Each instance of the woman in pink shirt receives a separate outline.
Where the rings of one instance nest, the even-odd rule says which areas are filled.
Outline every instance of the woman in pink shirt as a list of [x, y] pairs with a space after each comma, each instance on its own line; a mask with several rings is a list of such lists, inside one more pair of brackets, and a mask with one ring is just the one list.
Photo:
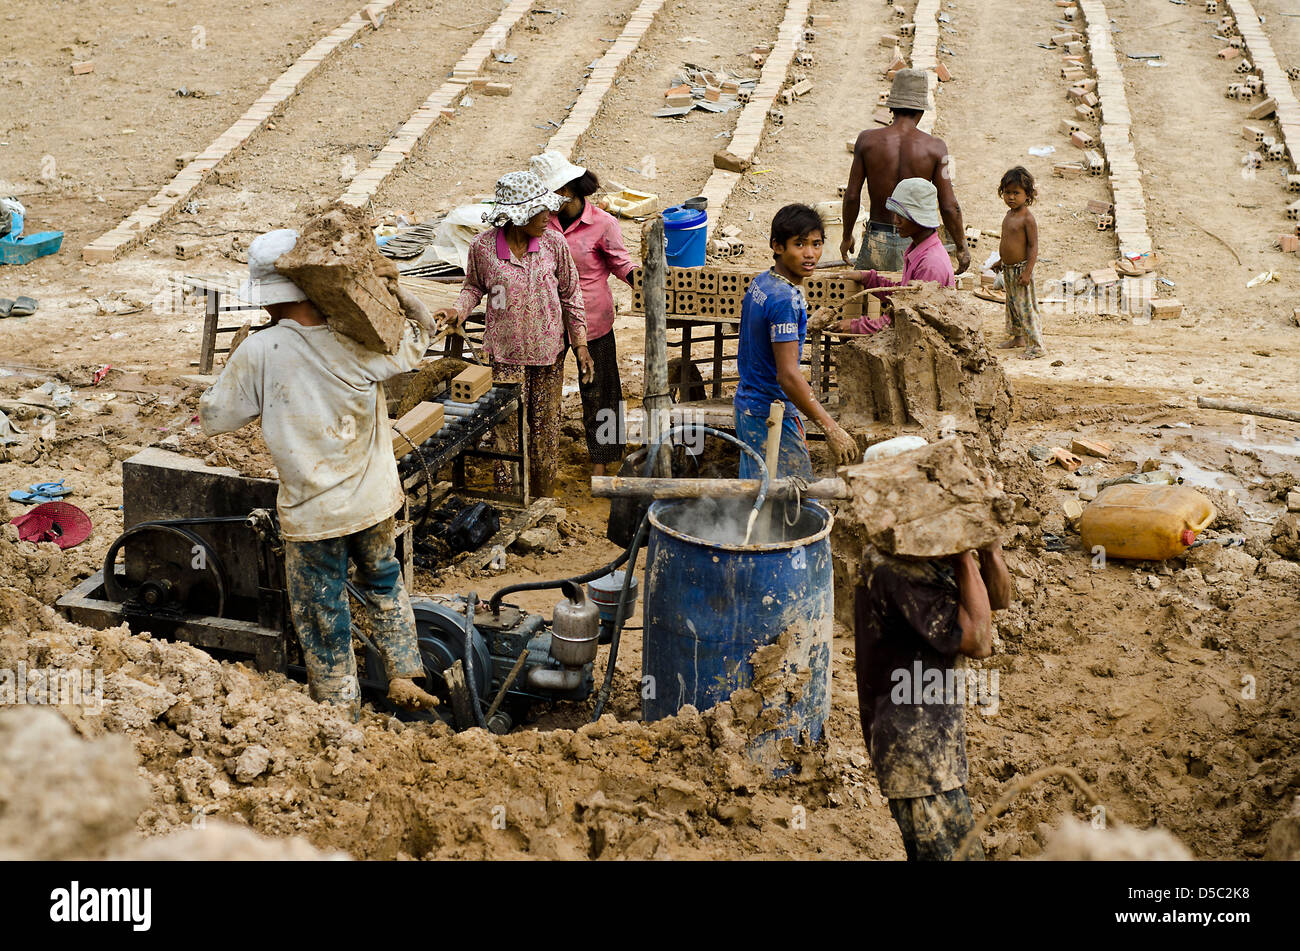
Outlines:
[[594, 475], [604, 475], [608, 466], [620, 462], [624, 452], [623, 398], [613, 326], [614, 304], [608, 281], [611, 274], [629, 284], [634, 265], [626, 250], [617, 219], [587, 199], [600, 187], [595, 174], [571, 163], [559, 152], [549, 151], [531, 158], [531, 169], [547, 187], [566, 200], [550, 220], [550, 227], [565, 237], [579, 272], [585, 308], [588, 346], [595, 371], [593, 380], [579, 382], [588, 450]]
[[[864, 287], [892, 287], [924, 282], [935, 282], [950, 288], [955, 287], [955, 277], [949, 256], [937, 233], [940, 221], [936, 187], [929, 181], [917, 177], [900, 181], [885, 206], [894, 213], [899, 234], [913, 241], [904, 254], [904, 268], [901, 281], [897, 282], [879, 276], [876, 270], [864, 272], [851, 272]], [[843, 333], [873, 334], [889, 326], [892, 316], [884, 313], [878, 318], [862, 317], [838, 321], [828, 329]]]
[[[482, 217], [494, 227], [478, 235], [469, 247], [465, 281], [455, 307], [438, 311], [438, 317], [458, 326], [486, 296], [484, 351], [490, 362], [495, 383], [521, 383], [529, 435], [528, 466], [532, 495], [551, 495], [557, 471], [565, 340], [576, 350], [581, 377], [592, 376], [580, 279], [567, 243], [548, 227], [550, 214], [564, 203], [531, 172], [512, 172], [499, 179], [492, 208]], [[512, 421], [499, 426], [497, 438], [507, 451], [518, 451], [518, 434]], [[510, 465], [498, 460], [494, 469], [497, 490], [505, 493], [514, 486]]]

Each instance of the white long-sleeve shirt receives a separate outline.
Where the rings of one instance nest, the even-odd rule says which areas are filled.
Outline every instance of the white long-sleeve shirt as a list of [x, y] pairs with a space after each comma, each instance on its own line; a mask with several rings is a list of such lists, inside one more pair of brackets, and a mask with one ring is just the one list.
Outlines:
[[338, 537], [366, 529], [393, 515], [402, 506], [403, 494], [394, 457], [382, 381], [417, 366], [429, 343], [428, 332], [410, 320], [398, 350], [392, 354], [375, 353], [324, 325], [307, 327], [288, 319], [248, 337], [231, 358], [217, 381], [201, 396], [199, 418], [207, 435], [236, 430], [261, 415], [263, 436], [276, 465], [280, 483], [277, 505], [283, 538], [290, 541], [310, 541]]

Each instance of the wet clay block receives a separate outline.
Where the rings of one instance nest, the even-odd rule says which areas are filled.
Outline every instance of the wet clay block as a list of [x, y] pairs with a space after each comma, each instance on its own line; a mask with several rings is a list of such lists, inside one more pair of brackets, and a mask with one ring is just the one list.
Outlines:
[[1013, 504], [993, 483], [992, 477], [971, 466], [959, 439], [952, 437], [917, 449], [838, 470], [849, 486], [848, 519], [859, 527], [867, 540], [883, 551], [900, 557], [923, 558], [943, 557], [992, 544], [1010, 526]]
[[405, 316], [396, 296], [398, 273], [394, 264], [379, 252], [364, 211], [338, 202], [311, 219], [303, 226], [296, 246], [276, 261], [276, 270], [295, 282], [320, 311], [334, 330], [377, 352], [392, 353], [396, 351], [405, 329]]

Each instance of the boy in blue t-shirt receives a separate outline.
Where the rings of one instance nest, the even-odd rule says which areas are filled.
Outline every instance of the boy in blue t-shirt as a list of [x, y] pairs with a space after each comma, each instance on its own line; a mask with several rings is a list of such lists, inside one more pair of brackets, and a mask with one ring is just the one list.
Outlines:
[[[824, 226], [817, 212], [805, 204], [791, 204], [780, 209], [772, 221], [770, 243], [774, 257], [774, 267], [753, 279], [742, 304], [738, 364], [740, 381], [733, 401], [737, 436], [764, 457], [770, 403], [780, 401], [786, 402], [777, 472], [770, 473], [771, 479], [796, 476], [811, 480], [813, 475], [801, 414], [812, 418], [826, 435], [831, 448], [840, 463], [856, 462], [857, 444], [830, 416], [815, 397], [798, 364], [809, 314], [800, 284], [814, 273], [823, 250]], [[757, 467], [748, 455], [741, 453], [739, 478], [758, 478]]]

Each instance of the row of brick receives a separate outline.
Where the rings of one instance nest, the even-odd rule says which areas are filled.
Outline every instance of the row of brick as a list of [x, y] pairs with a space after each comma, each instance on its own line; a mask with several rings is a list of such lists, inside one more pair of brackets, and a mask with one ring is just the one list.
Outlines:
[[1300, 170], [1296, 156], [1300, 146], [1300, 104], [1293, 92], [1286, 71], [1279, 64], [1252, 4], [1246, 0], [1228, 0], [1228, 7], [1233, 16], [1251, 61], [1263, 82], [1264, 95], [1276, 101], [1275, 114], [1278, 127], [1289, 154], [1292, 173]]
[[302, 87], [305, 81], [318, 67], [362, 32], [374, 28], [381, 14], [399, 0], [375, 0], [316, 43], [294, 62], [242, 116], [187, 165], [162, 189], [113, 229], [99, 236], [82, 249], [83, 260], [90, 262], [107, 262], [139, 243], [164, 221], [178, 213], [216, 168], [243, 147]]
[[923, 131], [932, 134], [937, 116], [937, 100], [936, 93], [939, 81], [937, 74], [939, 35], [939, 0], [918, 0], [914, 15], [914, 34], [911, 59], [912, 68], [927, 70], [929, 106], [917, 126]]
[[1095, 92], [1100, 101], [1101, 120], [1099, 137], [1107, 163], [1114, 208], [1114, 225], [1121, 257], [1129, 258], [1149, 254], [1152, 248], [1141, 182], [1141, 174], [1131, 136], [1131, 120], [1118, 55], [1113, 45], [1110, 21], [1104, 3], [1099, 0], [1077, 0], [1085, 23], [1089, 53], [1097, 84]]
[[[763, 67], [749, 102], [743, 106], [732, 135], [728, 151], [741, 159], [752, 161], [757, 150], [771, 109], [779, 96], [802, 40], [811, 0], [790, 0], [777, 37]], [[741, 177], [741, 173], [715, 168], [699, 194], [709, 200], [711, 228], [720, 221], [723, 208]]]
[[592, 69], [585, 85], [571, 111], [549, 142], [548, 149], [559, 151], [568, 158], [572, 157], [582, 136], [586, 133], [601, 107], [605, 97], [612, 87], [626, 59], [639, 45], [645, 33], [649, 28], [666, 0], [644, 0], [632, 14], [620, 35]]
[[441, 84], [413, 114], [365, 169], [352, 179], [340, 201], [357, 206], [365, 206], [391, 174], [409, 158], [439, 121], [453, 117], [456, 105], [475, 79], [481, 79], [480, 72], [494, 51], [502, 50], [513, 29], [532, 7], [534, 0], [512, 0], [503, 10], [499, 17], [469, 48], [453, 68], [451, 78]]

